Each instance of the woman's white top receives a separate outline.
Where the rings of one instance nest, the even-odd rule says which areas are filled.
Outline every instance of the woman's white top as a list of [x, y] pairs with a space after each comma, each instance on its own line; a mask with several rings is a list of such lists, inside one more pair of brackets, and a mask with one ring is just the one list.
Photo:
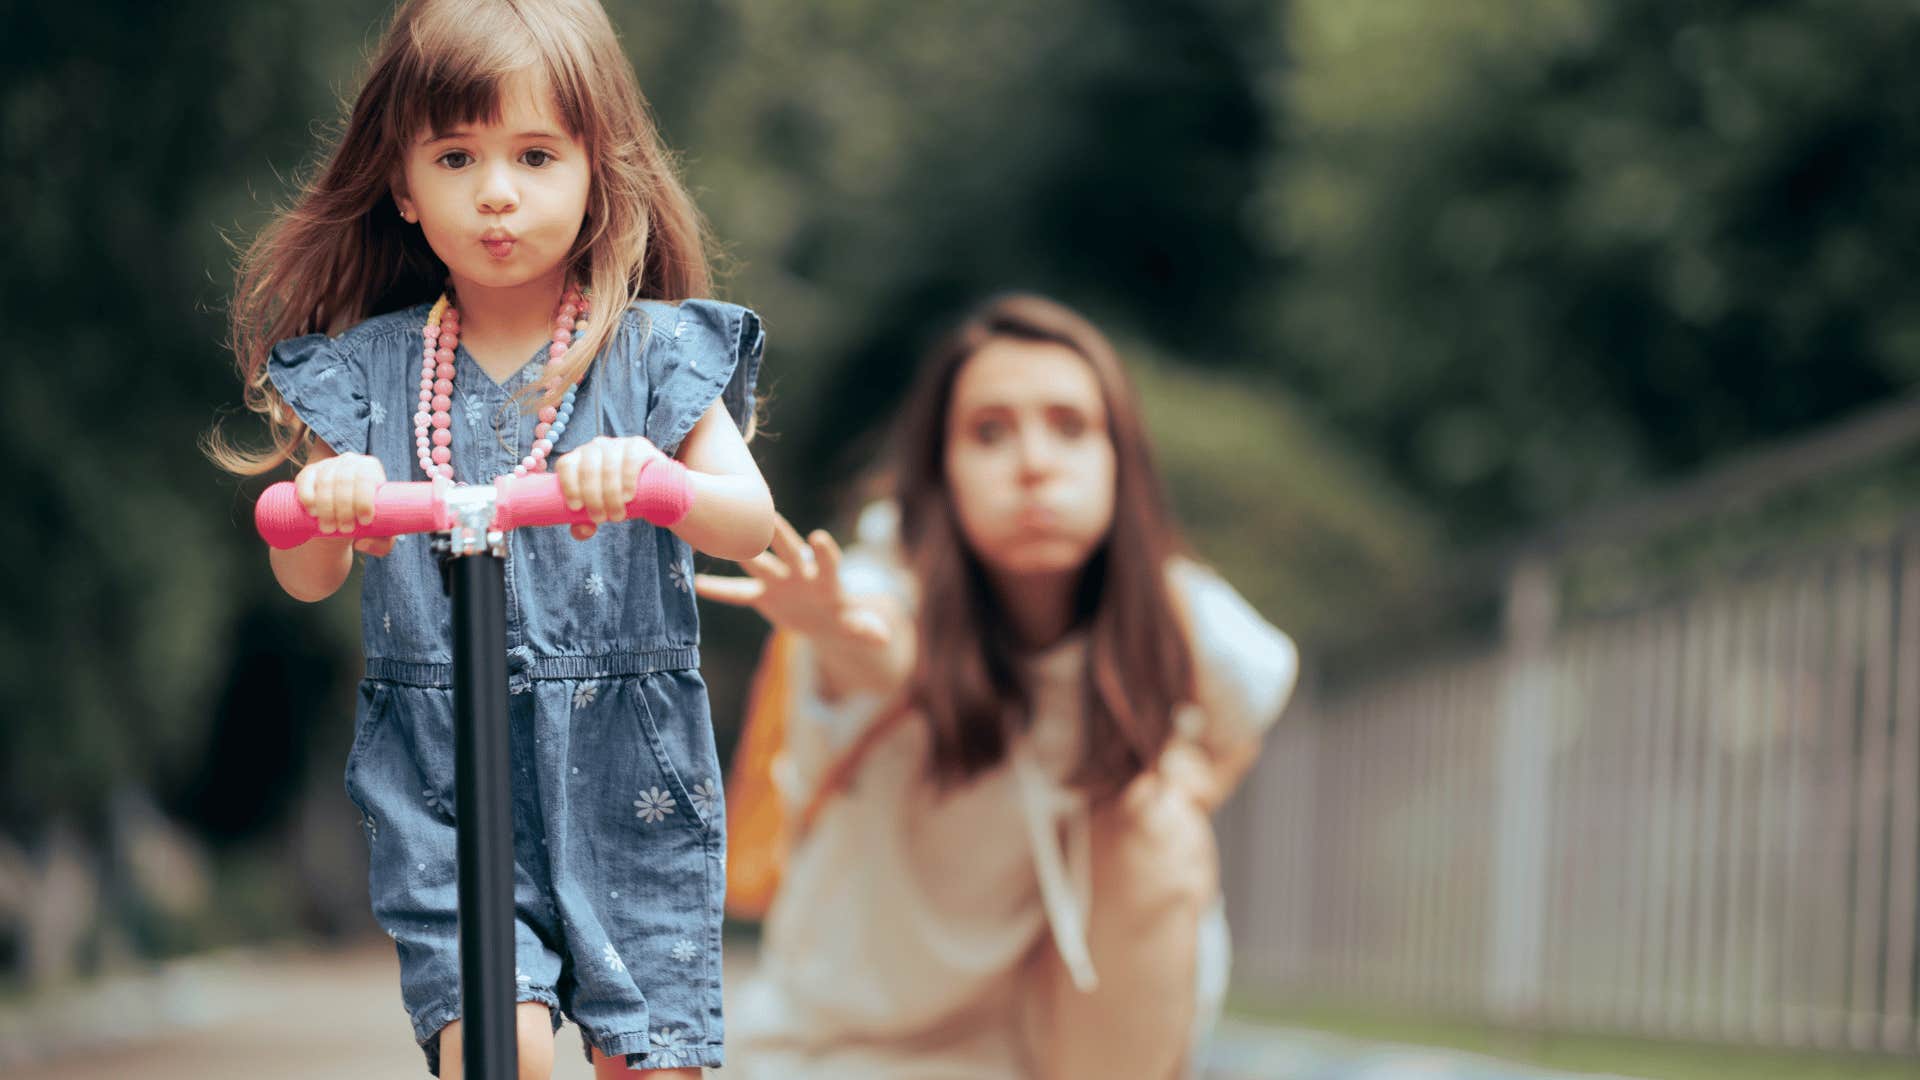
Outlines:
[[[927, 730], [910, 719], [872, 746], [848, 790], [828, 803], [791, 857], [765, 924], [759, 970], [741, 990], [728, 1023], [728, 1072], [754, 1080], [1004, 1080], [1025, 1075], [1015, 1012], [1021, 967], [1040, 937], [1049, 934], [1077, 985], [1090, 988], [1098, 978], [1082, 929], [1090, 904], [1087, 807], [1066, 781], [1079, 757], [1084, 640], [1074, 636], [1029, 661], [1034, 717], [1005, 763], [957, 789], [940, 792], [927, 780]], [[1169, 568], [1170, 583], [1190, 606], [1198, 700], [1180, 710], [1175, 737], [1220, 750], [1258, 739], [1278, 717], [1296, 679], [1295, 646], [1214, 572], [1182, 560]], [[823, 701], [812, 684], [813, 661], [803, 646], [795, 652], [787, 754], [776, 775], [794, 813], [808, 801], [823, 773], [884, 704], [872, 696]], [[848, 553], [843, 574], [850, 592], [912, 594], [889, 561], [857, 546]]]

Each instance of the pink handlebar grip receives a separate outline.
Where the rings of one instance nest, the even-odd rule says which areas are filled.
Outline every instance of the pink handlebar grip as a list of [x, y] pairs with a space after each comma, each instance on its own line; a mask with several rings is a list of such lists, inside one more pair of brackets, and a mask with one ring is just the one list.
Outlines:
[[292, 482], [279, 482], [264, 490], [255, 507], [256, 531], [270, 546], [281, 549], [293, 548], [318, 537], [346, 538], [385, 537], [418, 532], [440, 531], [448, 528], [444, 503], [434, 495], [432, 482], [385, 482], [376, 487], [374, 519], [368, 525], [352, 524], [345, 530], [322, 534], [317, 519], [303, 508]]
[[[524, 527], [587, 523], [593, 520], [585, 510], [575, 511], [567, 509], [556, 474], [542, 473], [522, 477], [504, 476], [496, 481], [496, 528], [503, 531]], [[639, 517], [659, 526], [672, 526], [684, 518], [692, 499], [689, 471], [680, 462], [664, 457], [651, 459], [642, 470], [633, 498], [625, 505], [628, 518]]]
[[[444, 531], [452, 526], [444, 501], [437, 496], [433, 481], [384, 482], [376, 488], [373, 521], [332, 533], [320, 533], [317, 520], [300, 504], [293, 482], [276, 483], [264, 491], [255, 507], [257, 533], [272, 547], [288, 549], [322, 536], [351, 539]], [[504, 476], [495, 481], [495, 526], [498, 530], [591, 522], [588, 512], [567, 509], [557, 476], [547, 472], [522, 477]], [[627, 515], [669, 527], [684, 518], [692, 502], [691, 478], [685, 466], [670, 458], [655, 458], [643, 468], [634, 498], [626, 504]]]

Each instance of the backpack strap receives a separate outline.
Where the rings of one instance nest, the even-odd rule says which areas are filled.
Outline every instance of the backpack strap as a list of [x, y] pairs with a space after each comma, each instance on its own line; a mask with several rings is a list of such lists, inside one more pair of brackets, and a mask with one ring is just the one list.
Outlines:
[[810, 832], [819, 815], [833, 798], [848, 788], [865, 758], [880, 741], [901, 725], [911, 711], [904, 698], [884, 708], [840, 754], [824, 773], [795, 825], [793, 839], [796, 843]]

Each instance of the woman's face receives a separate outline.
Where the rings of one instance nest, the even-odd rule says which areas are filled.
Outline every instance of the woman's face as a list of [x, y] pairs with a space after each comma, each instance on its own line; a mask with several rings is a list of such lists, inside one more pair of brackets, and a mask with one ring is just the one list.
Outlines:
[[1077, 352], [1059, 344], [995, 338], [965, 361], [956, 379], [947, 418], [945, 476], [967, 545], [986, 567], [1000, 575], [1017, 576], [1078, 571], [1101, 545], [1111, 526], [1115, 503], [1116, 465], [1102, 392], [1091, 367]]

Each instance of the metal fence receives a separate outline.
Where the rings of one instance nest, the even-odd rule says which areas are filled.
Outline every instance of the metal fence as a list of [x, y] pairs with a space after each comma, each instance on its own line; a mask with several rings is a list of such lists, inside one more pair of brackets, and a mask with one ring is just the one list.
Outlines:
[[1239, 978], [1268, 990], [1371, 1001], [1552, 1027], [1755, 1044], [1917, 1051], [1920, 992], [1920, 532], [1883, 545], [1811, 557], [1622, 614], [1523, 627], [1484, 653], [1418, 665], [1317, 700], [1303, 695], [1272, 735], [1259, 769], [1220, 822]]

